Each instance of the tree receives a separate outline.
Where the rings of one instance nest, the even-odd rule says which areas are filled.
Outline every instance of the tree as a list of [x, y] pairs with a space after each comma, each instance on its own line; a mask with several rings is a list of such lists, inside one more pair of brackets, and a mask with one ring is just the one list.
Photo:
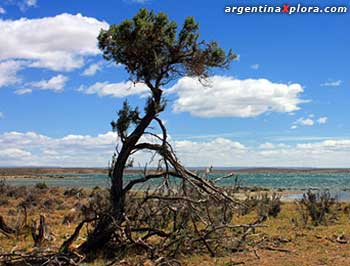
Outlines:
[[[104, 58], [118, 64], [123, 64], [130, 76], [130, 80], [135, 83], [143, 83], [149, 88], [150, 94], [145, 105], [143, 114], [138, 108], [133, 108], [125, 101], [116, 121], [112, 122], [113, 129], [117, 132], [122, 145], [113, 159], [110, 172], [112, 184], [110, 192], [112, 209], [110, 214], [100, 220], [87, 241], [81, 246], [81, 250], [86, 252], [100, 248], [112, 238], [113, 230], [112, 224], [120, 224], [124, 221], [125, 201], [125, 196], [136, 184], [141, 183], [153, 178], [164, 178], [165, 182], [172, 176], [187, 179], [192, 178], [195, 184], [208, 191], [218, 191], [214, 186], [184, 168], [179, 163], [168, 142], [166, 129], [158, 115], [166, 108], [166, 101], [163, 95], [165, 85], [172, 81], [184, 76], [198, 77], [200, 81], [208, 77], [212, 68], [226, 68], [235, 57], [231, 50], [227, 54], [215, 41], [207, 42], [199, 40], [199, 26], [192, 17], [186, 18], [182, 27], [177, 32], [177, 24], [169, 19], [164, 13], [156, 13], [142, 9], [130, 20], [126, 20], [118, 25], [113, 25], [107, 30], [102, 30], [98, 37], [99, 47], [103, 52]], [[124, 171], [133, 154], [145, 150], [154, 151], [162, 157], [160, 168], [165, 170], [145, 174], [142, 178], [133, 180], [124, 185]], [[158, 124], [162, 132], [162, 138], [155, 134], [150, 134], [161, 142], [159, 143], [139, 142], [153, 122]]]

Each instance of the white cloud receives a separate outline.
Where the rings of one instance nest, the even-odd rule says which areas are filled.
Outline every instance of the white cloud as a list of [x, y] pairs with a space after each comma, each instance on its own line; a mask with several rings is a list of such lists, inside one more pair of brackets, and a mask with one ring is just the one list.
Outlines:
[[88, 68], [86, 68], [82, 74], [84, 76], [92, 76], [96, 74], [96, 73], [102, 69], [103, 62], [102, 64], [102, 62], [98, 62], [98, 63], [91, 64]]
[[0, 5], [0, 14], [5, 14], [6, 12], [6, 10], [2, 7]]
[[[48, 80], [43, 80], [36, 82], [29, 83], [29, 85], [35, 88], [42, 90], [51, 90], [55, 92], [60, 92], [64, 90], [64, 87], [68, 79], [67, 77], [60, 74], [60, 75], [55, 76]], [[29, 89], [24, 89], [27, 90]]]
[[17, 72], [21, 70], [24, 64], [24, 62], [23, 61], [15, 60], [8, 60], [0, 62], [0, 87], [2, 87], [14, 84], [20, 81], [20, 78], [17, 77]]
[[[68, 135], [61, 138], [53, 138], [33, 132], [7, 132], [0, 135], [0, 151], [4, 152], [0, 156], [0, 165], [4, 166], [21, 165], [52, 165], [71, 166], [78, 165], [87, 166], [91, 165], [96, 166], [106, 166], [116, 144], [117, 133], [109, 132], [95, 136], [83, 135]], [[23, 159], [23, 155], [30, 156], [30, 158]]]
[[324, 124], [328, 122], [328, 117], [320, 117], [317, 121], [317, 123], [322, 124]]
[[251, 68], [254, 70], [258, 70], [260, 67], [260, 65], [258, 64], [254, 64], [250, 66], [252, 67]]
[[149, 88], [144, 84], [140, 83], [133, 84], [135, 83], [129, 82], [112, 83], [104, 82], [98, 82], [94, 84], [86, 88], [86, 87], [82, 86], [77, 90], [86, 94], [96, 94], [102, 97], [103, 96], [110, 96], [120, 98], [133, 95], [142, 95], [148, 92]]
[[269, 150], [279, 148], [287, 148], [290, 146], [283, 143], [274, 144], [274, 143], [267, 142], [262, 144], [261, 145], [260, 143], [259, 148], [265, 150]]
[[[350, 139], [329, 139], [318, 142], [306, 142], [289, 145], [285, 143], [264, 143], [254, 146], [247, 146], [239, 142], [225, 138], [217, 138], [207, 141], [197, 141], [181, 140], [171, 141], [180, 161], [189, 166], [273, 166], [306, 167], [347, 167], [350, 163]], [[85, 167], [90, 166], [105, 167], [110, 159], [117, 141], [117, 133], [109, 132], [95, 136], [85, 135], [69, 135], [58, 138], [53, 138], [33, 132], [22, 133], [18, 132], [9, 132], [0, 134], [0, 166], [48, 165]], [[149, 154], [140, 153], [135, 155], [135, 162], [142, 165], [149, 160]]]
[[19, 89], [15, 91], [15, 94], [20, 95], [22, 95], [32, 93], [33, 90], [49, 90], [55, 92], [62, 92], [64, 89], [65, 85], [69, 78], [63, 75], [59, 74], [47, 80], [43, 80], [35, 82], [31, 82], [24, 85], [28, 87], [26, 88]]
[[21, 149], [13, 148], [9, 148], [11, 149], [6, 149], [0, 150], [0, 158], [7, 160], [9, 159], [26, 158], [31, 156], [31, 153], [23, 150]]
[[335, 81], [329, 81], [321, 84], [321, 86], [326, 87], [338, 87], [342, 84], [342, 80], [339, 80]]
[[4, 117], [4, 116], [3, 112], [0, 112], [0, 119], [3, 119]]
[[297, 120], [292, 124], [291, 129], [295, 129], [299, 127], [297, 126], [313, 126], [317, 123], [318, 124], [325, 124], [328, 122], [328, 118], [326, 117], [321, 117], [317, 119], [314, 119], [315, 116], [312, 114], [307, 117], [306, 118], [302, 117]]
[[325, 152], [336, 151], [350, 151], [350, 139], [331, 139], [329, 140], [325, 140], [321, 142], [312, 143], [298, 144], [297, 147], [298, 149], [307, 150], [312, 150], [312, 151], [316, 150]]
[[203, 86], [197, 79], [186, 77], [179, 80], [168, 92], [173, 93], [177, 93], [179, 97], [176, 101], [173, 108], [175, 112], [190, 112], [192, 115], [202, 117], [254, 117], [267, 112], [273, 112], [290, 113], [300, 109], [299, 104], [305, 102], [298, 97], [303, 91], [302, 85], [296, 83], [290, 84], [274, 83], [266, 79], [249, 79], [241, 80], [230, 77], [218, 76], [214, 76], [209, 79], [209, 86]]
[[309, 126], [313, 126], [315, 123], [313, 119], [309, 118], [301, 118], [294, 122], [295, 125]]
[[32, 89], [27, 89], [29, 88], [25, 89], [21, 89], [15, 90], [15, 94], [20, 95], [28, 94], [32, 92]]
[[95, 55], [99, 53], [97, 46], [97, 40], [96, 38], [99, 33], [101, 28], [107, 28], [109, 24], [90, 17], [85, 17], [80, 14], [74, 15], [64, 13], [53, 17], [47, 17], [36, 19], [31, 19], [23, 18], [16, 20], [0, 20], [0, 30], [2, 33], [0, 36], [0, 60], [17, 59], [29, 60], [31, 67], [35, 67], [48, 68], [54, 70], [64, 70], [68, 71], [83, 66], [85, 56]]

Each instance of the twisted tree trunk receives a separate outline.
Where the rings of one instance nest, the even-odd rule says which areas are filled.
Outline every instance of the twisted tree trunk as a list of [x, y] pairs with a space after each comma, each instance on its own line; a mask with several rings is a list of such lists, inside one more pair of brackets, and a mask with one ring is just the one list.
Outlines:
[[113, 235], [115, 225], [120, 225], [123, 221], [123, 216], [125, 208], [125, 195], [123, 179], [124, 175], [124, 171], [131, 153], [147, 128], [156, 117], [159, 112], [160, 112], [159, 107], [161, 100], [162, 90], [158, 88], [153, 87], [152, 84], [148, 84], [153, 94], [153, 99], [145, 115], [131, 134], [126, 138], [115, 162], [112, 166], [112, 173], [111, 178], [112, 184], [110, 193], [112, 208], [111, 213], [100, 219], [93, 232], [89, 236], [86, 242], [85, 242], [78, 248], [84, 253], [88, 253], [103, 248], [109, 241]]

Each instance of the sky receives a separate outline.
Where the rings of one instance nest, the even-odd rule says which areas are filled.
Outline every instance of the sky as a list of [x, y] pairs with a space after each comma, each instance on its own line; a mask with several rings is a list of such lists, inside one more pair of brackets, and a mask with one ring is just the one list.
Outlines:
[[[118, 141], [116, 134], [111, 131], [110, 122], [116, 118], [116, 113], [126, 98], [134, 106], [143, 106], [148, 90], [142, 84], [132, 85], [123, 66], [104, 60], [97, 46], [96, 38], [100, 31], [131, 17], [141, 8], [167, 13], [170, 19], [181, 25], [187, 16], [193, 16], [199, 24], [202, 40], [217, 40], [225, 50], [232, 49], [238, 56], [228, 70], [213, 70], [208, 82], [209, 86], [203, 87], [195, 78], [183, 77], [164, 88], [165, 96], [168, 101], [167, 110], [159, 116], [166, 124], [170, 138], [180, 160], [187, 166], [268, 167], [350, 167], [350, 121], [348, 113], [350, 100], [350, 81], [349, 76], [350, 12], [343, 14], [228, 14], [224, 12], [226, 5], [285, 4], [277, 0], [258, 1], [254, 0], [221, 1], [103, 0], [98, 1], [74, 0], [0, 0], [0, 166], [49, 166], [106, 167]], [[347, 5], [346, 1], [290, 0], [288, 4]], [[134, 157], [140, 167], [148, 161], [147, 154], [138, 154]]]

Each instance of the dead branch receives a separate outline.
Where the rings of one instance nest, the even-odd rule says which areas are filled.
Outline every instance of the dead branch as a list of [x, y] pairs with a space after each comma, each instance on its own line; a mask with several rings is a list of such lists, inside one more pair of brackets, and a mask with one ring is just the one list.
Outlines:
[[47, 230], [47, 226], [45, 222], [45, 217], [42, 215], [40, 215], [39, 224], [38, 226], [34, 220], [33, 225], [31, 228], [31, 234], [34, 241], [34, 247], [41, 247], [43, 243], [47, 238], [46, 238], [48, 233]]
[[11, 237], [9, 236], [16, 233], [16, 230], [10, 227], [5, 223], [4, 219], [0, 214], [0, 232], [4, 234], [7, 237]]
[[65, 253], [67, 253], [70, 249], [70, 248], [73, 243], [78, 237], [81, 230], [85, 223], [89, 223], [96, 220], [97, 219], [86, 219], [84, 220], [78, 224], [78, 225], [75, 229], [74, 233], [62, 244], [60, 248], [60, 252]]

